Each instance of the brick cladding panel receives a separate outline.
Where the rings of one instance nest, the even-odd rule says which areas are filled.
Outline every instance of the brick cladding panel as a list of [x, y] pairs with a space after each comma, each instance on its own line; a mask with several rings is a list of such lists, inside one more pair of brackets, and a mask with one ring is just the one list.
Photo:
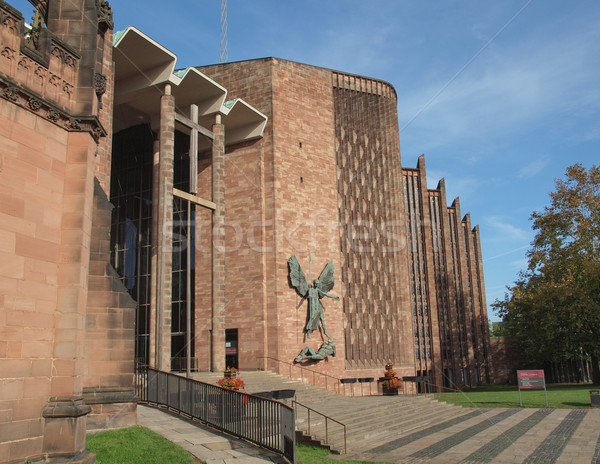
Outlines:
[[[269, 122], [262, 140], [226, 148], [225, 166], [226, 276], [226, 328], [238, 330], [240, 369], [258, 368], [258, 357], [266, 354], [265, 345], [267, 290], [271, 288], [275, 281], [267, 272], [273, 273], [273, 264], [268, 251], [273, 248], [273, 227], [273, 209], [265, 207], [274, 201], [272, 189], [272, 168], [265, 170], [265, 158], [272, 159], [272, 126]], [[271, 114], [271, 63], [267, 60], [213, 66], [199, 69], [229, 90], [229, 98], [242, 98], [265, 114]], [[207, 239], [210, 233], [210, 214], [206, 210], [198, 212], [203, 224], [198, 229], [203, 239], [196, 252], [196, 354], [201, 369], [209, 364], [204, 347], [208, 345], [211, 300], [206, 282], [210, 282], [210, 256]], [[210, 182], [211, 176], [210, 157], [206, 156], [200, 163], [199, 196], [210, 199]], [[271, 186], [267, 191], [265, 185]]]
[[344, 258], [342, 274], [345, 288], [344, 315], [347, 368], [379, 367], [391, 360], [409, 365], [411, 348], [402, 347], [403, 341], [410, 338], [410, 317], [406, 315], [407, 302], [402, 290], [401, 264], [406, 258], [406, 235], [401, 186], [401, 174], [395, 92], [389, 84], [365, 78], [333, 73], [335, 110], [336, 152], [337, 156], [341, 252]]
[[[330, 258], [335, 262], [337, 283], [331, 293], [342, 294], [339, 252], [335, 150], [331, 77], [330, 71], [277, 59], [265, 59], [199, 69], [228, 89], [231, 97], [241, 97], [269, 117], [264, 138], [257, 142], [228, 150], [227, 162], [226, 217], [228, 223], [239, 224], [243, 239], [242, 247], [228, 251], [227, 287], [228, 303], [227, 309], [228, 327], [238, 327], [245, 347], [241, 347], [241, 362], [253, 367], [251, 356], [262, 354], [290, 362], [306, 344], [317, 349], [324, 339], [314, 332], [311, 340], [306, 340], [303, 331], [306, 320], [307, 306], [289, 285], [287, 260], [296, 254], [308, 278], [308, 251], [312, 254], [312, 278], [316, 278]], [[326, 328], [338, 347], [338, 356], [316, 366], [333, 375], [343, 375], [343, 325], [341, 302], [324, 299]], [[256, 249], [255, 242], [261, 240], [264, 250]], [[228, 240], [233, 240], [230, 228]]]

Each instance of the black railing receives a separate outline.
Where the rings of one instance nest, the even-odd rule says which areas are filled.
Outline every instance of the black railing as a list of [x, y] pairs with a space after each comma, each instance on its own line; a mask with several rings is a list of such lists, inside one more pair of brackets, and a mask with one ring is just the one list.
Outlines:
[[[269, 361], [272, 363], [278, 363], [276, 371], [281, 373], [283, 375], [283, 368], [280, 371], [279, 364], [287, 365], [289, 369], [289, 373], [288, 377], [293, 378], [293, 372], [296, 371], [300, 373], [300, 377], [303, 382], [306, 378], [312, 385], [324, 387], [325, 389], [340, 393], [341, 379], [322, 372], [307, 368], [297, 363], [292, 363], [268, 356], [256, 357], [260, 361], [258, 369], [264, 371], [268, 369], [267, 365]], [[310, 374], [306, 376], [305, 371]], [[318, 381], [315, 379], [321, 379]]]
[[292, 463], [295, 463], [295, 410], [279, 402], [223, 388], [174, 374], [147, 368], [136, 373], [136, 392], [140, 402], [162, 405], [219, 429], [282, 455]]
[[322, 417], [324, 419], [325, 429], [325, 443], [331, 445], [329, 438], [329, 433], [328, 420], [336, 424], [337, 424], [343, 428], [343, 432], [344, 454], [348, 453], [347, 452], [347, 432], [346, 425], [339, 421], [317, 411], [303, 404], [293, 400], [292, 403], [295, 409], [298, 409], [298, 407], [304, 408], [307, 413], [307, 432], [310, 437], [311, 435], [311, 411], [315, 415]]

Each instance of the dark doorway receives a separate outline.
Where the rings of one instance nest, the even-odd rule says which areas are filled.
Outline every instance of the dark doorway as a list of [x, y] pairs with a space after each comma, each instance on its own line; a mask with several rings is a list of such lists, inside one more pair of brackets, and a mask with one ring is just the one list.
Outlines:
[[226, 366], [230, 367], [234, 367], [239, 370], [238, 349], [238, 329], [226, 329], [226, 349]]

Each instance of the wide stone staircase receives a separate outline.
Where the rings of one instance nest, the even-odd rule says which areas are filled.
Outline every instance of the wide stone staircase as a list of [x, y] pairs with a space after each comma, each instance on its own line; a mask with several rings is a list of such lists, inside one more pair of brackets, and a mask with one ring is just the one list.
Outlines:
[[[295, 390], [296, 412], [296, 431], [304, 440], [311, 440], [329, 448], [338, 453], [358, 453], [392, 441], [409, 432], [413, 432], [439, 422], [468, 413], [466, 409], [435, 401], [431, 395], [367, 396], [348, 397], [309, 384], [267, 371], [248, 371], [241, 373], [240, 377], [245, 383], [245, 392], [252, 394], [260, 392], [291, 389]], [[217, 373], [201, 373], [193, 373], [194, 379], [213, 384], [223, 376]], [[338, 423], [345, 424], [346, 433], [344, 438], [344, 427]], [[284, 400], [287, 404], [291, 405], [291, 400]]]

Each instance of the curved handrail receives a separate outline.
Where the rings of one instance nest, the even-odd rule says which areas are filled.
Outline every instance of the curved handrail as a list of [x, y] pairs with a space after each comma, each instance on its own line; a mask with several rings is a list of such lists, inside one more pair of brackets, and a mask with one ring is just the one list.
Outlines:
[[[325, 378], [325, 387], [328, 391], [328, 379], [332, 379], [332, 381], [335, 381], [334, 386], [334, 391], [339, 393], [339, 385], [341, 385], [341, 379], [324, 373], [307, 368], [297, 364], [291, 363], [287, 361], [283, 361], [273, 357], [269, 356], [258, 356], [257, 359], [266, 359], [281, 363], [290, 367], [290, 372], [288, 377], [292, 378], [292, 368], [300, 369], [301, 378], [304, 382], [304, 370], [312, 373], [313, 380], [312, 384], [316, 385], [314, 381], [315, 374], [321, 376]], [[264, 371], [267, 370], [265, 366], [261, 369], [259, 364], [259, 369]]]
[[443, 386], [434, 384], [429, 382], [425, 382], [425, 384], [429, 387], [436, 389], [437, 390], [430, 393], [434, 395], [444, 393], [444, 390], [454, 394], [455, 399], [455, 403], [457, 403], [456, 396], [459, 393], [465, 395], [468, 399], [472, 406], [474, 403], [468, 393], [465, 393], [464, 391]]
[[292, 406], [296, 410], [296, 405], [300, 406], [304, 408], [308, 411], [307, 419], [308, 425], [308, 433], [310, 436], [310, 413], [312, 412], [317, 414], [325, 418], [325, 439], [326, 443], [329, 443], [328, 436], [328, 420], [335, 422], [343, 427], [344, 435], [344, 454], [347, 454], [347, 429], [345, 424], [322, 413], [316, 410], [294, 400], [292, 400]]

